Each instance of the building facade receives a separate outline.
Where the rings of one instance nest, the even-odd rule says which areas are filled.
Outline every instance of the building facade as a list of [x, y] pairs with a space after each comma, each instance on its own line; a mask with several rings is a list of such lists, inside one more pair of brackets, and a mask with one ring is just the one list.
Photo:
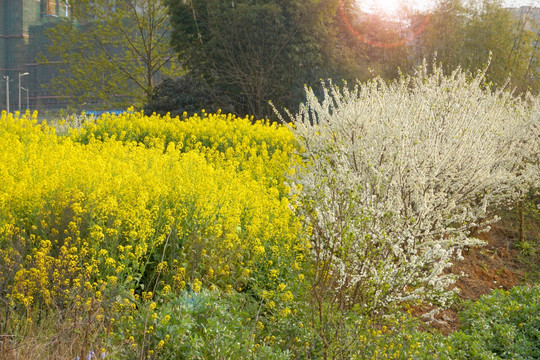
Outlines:
[[[64, 0], [0, 0], [0, 109], [5, 109], [8, 97], [11, 111], [18, 110], [19, 98], [21, 92], [22, 109], [26, 109], [27, 102], [32, 109], [47, 107], [56, 101], [52, 98], [48, 97], [46, 88], [42, 87], [54, 73], [54, 66], [38, 64], [37, 59], [40, 52], [45, 51], [47, 40], [45, 33], [46, 29], [68, 15], [69, 3]], [[6, 86], [7, 77], [9, 77], [9, 86]], [[9, 97], [6, 93], [9, 87]]]

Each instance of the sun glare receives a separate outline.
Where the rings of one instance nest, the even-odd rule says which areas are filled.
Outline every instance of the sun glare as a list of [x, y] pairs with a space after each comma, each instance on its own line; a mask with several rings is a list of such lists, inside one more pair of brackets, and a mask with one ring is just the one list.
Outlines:
[[[360, 10], [364, 12], [378, 15], [390, 24], [397, 24], [402, 22], [401, 15], [405, 15], [410, 11], [425, 11], [431, 7], [431, 0], [356, 0]], [[393, 40], [388, 41], [377, 39], [377, 37], [365, 32], [359, 31], [351, 23], [346, 12], [343, 2], [340, 1], [339, 12], [344, 24], [350, 32], [353, 35], [360, 41], [371, 46], [385, 48], [391, 48], [405, 45], [422, 33], [427, 25], [430, 21], [431, 15], [427, 12], [423, 18], [423, 22], [412, 27], [405, 33]], [[408, 23], [406, 15], [403, 19], [403, 24]]]
[[359, 5], [362, 10], [373, 13], [377, 13], [384, 16], [393, 17], [399, 16], [400, 11], [406, 8], [418, 10], [425, 10], [430, 7], [432, 1], [428, 0], [357, 0]]
[[380, 10], [389, 15], [395, 15], [399, 10], [400, 5], [399, 0], [378, 0], [380, 1], [375, 1], [376, 6], [379, 7]]

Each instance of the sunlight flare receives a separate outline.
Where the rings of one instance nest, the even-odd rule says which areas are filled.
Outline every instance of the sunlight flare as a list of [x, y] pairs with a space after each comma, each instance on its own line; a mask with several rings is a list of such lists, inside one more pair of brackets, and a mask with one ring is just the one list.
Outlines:
[[361, 9], [364, 11], [372, 13], [377, 13], [384, 16], [395, 17], [400, 15], [400, 13], [406, 9], [419, 10], [425, 10], [432, 6], [432, 1], [428, 0], [358, 0], [358, 3]]

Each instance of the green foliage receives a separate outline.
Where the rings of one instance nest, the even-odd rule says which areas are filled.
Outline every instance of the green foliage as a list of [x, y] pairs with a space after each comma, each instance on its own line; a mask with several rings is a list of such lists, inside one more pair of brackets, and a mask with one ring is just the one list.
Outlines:
[[[537, 301], [540, 297], [540, 285], [531, 287], [521, 286], [508, 291], [496, 290], [474, 302], [464, 303], [464, 310], [460, 312], [461, 329], [447, 336], [434, 331], [419, 331], [420, 321], [407, 314], [393, 313], [383, 318], [366, 318], [356, 315], [353, 310], [341, 321], [333, 324], [343, 327], [342, 331], [333, 328], [340, 337], [333, 339], [330, 344], [327, 358], [336, 359], [432, 359], [463, 360], [540, 359], [540, 305]], [[314, 358], [323, 358], [322, 353], [312, 352]]]
[[469, 1], [457, 0], [440, 0], [435, 2], [434, 7], [425, 11], [403, 8], [395, 18], [389, 18], [380, 13], [368, 13], [362, 10], [357, 2], [341, 1], [332, 26], [336, 32], [334, 44], [324, 44], [332, 55], [333, 63], [337, 65], [337, 69], [327, 69], [334, 79], [360, 80], [365, 81], [379, 75], [386, 80], [398, 78], [400, 73], [411, 74], [424, 59], [436, 57], [447, 73], [459, 67], [474, 72], [484, 69], [491, 58], [491, 63], [486, 75], [487, 80], [500, 87], [509, 79], [520, 94], [529, 90], [536, 93], [540, 90], [540, 78], [537, 65], [540, 54], [538, 24], [526, 10], [509, 11], [500, 0]]
[[523, 286], [515, 287], [509, 291], [497, 290], [475, 302], [466, 304], [465, 309], [461, 312], [460, 317], [462, 326], [460, 331], [451, 335], [448, 341], [453, 341], [456, 348], [454, 356], [460, 359], [540, 359], [540, 353], [540, 295], [540, 285], [531, 287]]
[[[460, 65], [462, 53], [461, 48], [464, 41], [463, 36], [465, 26], [466, 28], [467, 9], [461, 0], [440, 0], [429, 17], [429, 21], [426, 29], [422, 32], [417, 40], [421, 46], [422, 52], [421, 56], [430, 58], [435, 52], [445, 71], [451, 71]], [[482, 60], [487, 61], [487, 58]]]
[[[143, 307], [134, 312], [132, 317], [123, 317], [124, 323], [119, 323], [118, 327], [124, 333], [118, 333], [119, 340], [133, 336], [134, 345], [146, 343], [148, 349], [155, 349], [150, 354], [150, 358], [159, 359], [245, 359], [249, 358], [260, 359], [287, 359], [291, 357], [286, 352], [269, 346], [262, 346], [254, 347], [254, 338], [257, 322], [249, 317], [257, 311], [257, 305], [250, 297], [237, 293], [226, 295], [216, 291], [204, 290], [198, 293], [184, 291], [179, 293], [173, 292], [160, 297], [156, 303], [151, 304], [152, 309], [146, 312]], [[123, 348], [118, 355], [122, 358], [134, 358], [140, 350], [140, 346], [131, 346]], [[143, 341], [144, 326], [153, 328], [150, 333]]]

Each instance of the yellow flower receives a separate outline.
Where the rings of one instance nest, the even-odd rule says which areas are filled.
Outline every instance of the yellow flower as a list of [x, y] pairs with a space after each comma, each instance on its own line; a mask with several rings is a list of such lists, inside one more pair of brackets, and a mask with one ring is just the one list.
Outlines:
[[269, 271], [269, 278], [272, 279], [277, 279], [279, 272], [278, 270], [274, 269], [273, 269]]
[[[299, 158], [293, 154], [297, 145], [293, 135], [286, 127], [226, 114], [203, 114], [184, 121], [132, 113], [118, 116], [108, 116], [74, 130], [67, 136], [57, 136], [49, 125], [39, 124], [32, 117], [15, 119], [13, 115], [0, 115], [0, 142], [2, 191], [0, 195], [0, 233], [3, 238], [22, 244], [21, 249], [32, 249], [27, 254], [13, 248], [2, 248], [0, 255], [9, 270], [15, 266], [14, 259], [21, 259], [21, 268], [14, 273], [0, 270], [0, 279], [14, 284], [9, 301], [28, 307], [29, 312], [40, 306], [60, 305], [72, 297], [84, 307], [88, 296], [81, 296], [80, 291], [95, 291], [93, 307], [112, 293], [123, 279], [128, 283], [140, 278], [144, 259], [152, 258], [156, 249], [162, 247], [172, 230], [177, 238], [189, 239], [185, 254], [180, 252], [170, 263], [157, 265], [164, 283], [160, 286], [162, 294], [184, 288], [193, 274], [200, 277], [192, 282], [193, 291], [200, 291], [204, 281], [213, 281], [228, 292], [246, 287], [249, 278], [263, 275], [253, 273], [271, 266], [268, 278], [276, 281], [284, 269], [298, 269], [307, 249], [298, 236], [302, 225], [289, 206], [284, 175]], [[114, 306], [114, 311], [132, 311], [140, 295], [132, 292], [129, 300]], [[189, 221], [205, 225], [198, 236], [187, 226], [179, 226]], [[140, 297], [146, 302], [155, 298], [151, 292], [143, 292]], [[29, 216], [38, 213], [43, 216], [33, 222]], [[17, 229], [19, 223], [28, 223], [28, 229]], [[283, 293], [284, 299], [290, 299], [290, 293]], [[236, 279], [231, 275], [240, 275], [245, 279]], [[192, 258], [190, 251], [201, 256]], [[47, 232], [51, 239], [41, 238]]]
[[171, 316], [170, 318], [170, 315], [167, 315], [163, 317], [161, 321], [162, 326], [163, 325], [167, 325], [170, 320]]
[[193, 291], [197, 293], [201, 291], [201, 286], [202, 284], [196, 277], [193, 282], [192, 287]]
[[291, 291], [286, 291], [282, 296], [283, 301], [286, 302], [292, 302], [294, 298], [294, 296]]

